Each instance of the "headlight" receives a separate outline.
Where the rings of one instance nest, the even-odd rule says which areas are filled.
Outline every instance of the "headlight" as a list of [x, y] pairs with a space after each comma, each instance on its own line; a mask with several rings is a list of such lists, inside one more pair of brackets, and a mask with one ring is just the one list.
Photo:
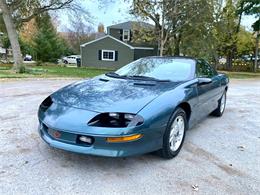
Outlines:
[[50, 96], [49, 96], [41, 103], [40, 108], [41, 110], [45, 111], [51, 106], [53, 102]]
[[103, 113], [96, 116], [88, 122], [89, 127], [90, 126], [103, 127], [111, 127], [115, 128], [130, 127], [138, 126], [142, 124], [143, 124], [143, 118], [140, 116], [135, 114], [127, 113]]

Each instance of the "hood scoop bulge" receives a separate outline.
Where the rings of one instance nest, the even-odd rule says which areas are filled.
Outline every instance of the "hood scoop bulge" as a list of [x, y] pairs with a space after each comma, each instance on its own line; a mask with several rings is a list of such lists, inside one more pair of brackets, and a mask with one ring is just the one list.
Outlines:
[[101, 81], [106, 82], [110, 81], [108, 79], [100, 78], [99, 79]]
[[133, 86], [134, 85], [139, 86], [154, 86], [157, 84], [155, 83], [141, 82], [134, 82]]

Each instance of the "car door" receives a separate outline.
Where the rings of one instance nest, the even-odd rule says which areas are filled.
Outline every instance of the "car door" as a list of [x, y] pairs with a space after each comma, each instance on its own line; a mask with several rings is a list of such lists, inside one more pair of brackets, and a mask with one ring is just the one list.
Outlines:
[[73, 63], [73, 58], [72, 57], [68, 57], [68, 61], [70, 65], [71, 64]]
[[220, 85], [220, 81], [217, 73], [206, 61], [202, 60], [198, 60], [197, 62], [196, 69], [196, 74], [198, 81], [197, 87], [198, 93], [198, 99], [199, 109], [198, 117], [199, 119], [204, 117], [211, 113], [213, 110], [217, 108], [217, 98], [219, 91]]

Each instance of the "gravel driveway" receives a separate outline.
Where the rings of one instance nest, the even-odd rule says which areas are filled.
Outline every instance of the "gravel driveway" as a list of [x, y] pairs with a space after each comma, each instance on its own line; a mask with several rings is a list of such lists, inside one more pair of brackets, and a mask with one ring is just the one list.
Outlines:
[[37, 109], [40, 102], [49, 94], [61, 87], [74, 81], [72, 80], [33, 80], [0, 81], [0, 194], [174, 194], [178, 193], [185, 194], [260, 194], [260, 80], [232, 80], [228, 94], [227, 108], [222, 118], [209, 117], [194, 128], [188, 131], [184, 146], [177, 158], [170, 160], [164, 160], [152, 154], [128, 158], [106, 158], [75, 154], [51, 148], [40, 139], [37, 133]]

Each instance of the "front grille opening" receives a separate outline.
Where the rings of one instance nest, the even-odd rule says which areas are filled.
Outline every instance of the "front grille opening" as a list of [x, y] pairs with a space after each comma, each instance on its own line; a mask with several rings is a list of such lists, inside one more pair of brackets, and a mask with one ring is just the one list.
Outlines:
[[131, 121], [125, 118], [124, 115], [125, 114], [119, 114], [119, 116], [117, 117], [112, 117], [107, 113], [103, 113], [98, 115], [97, 116], [90, 120], [88, 124], [89, 126], [104, 127], [119, 128], [123, 128], [128, 126]]

